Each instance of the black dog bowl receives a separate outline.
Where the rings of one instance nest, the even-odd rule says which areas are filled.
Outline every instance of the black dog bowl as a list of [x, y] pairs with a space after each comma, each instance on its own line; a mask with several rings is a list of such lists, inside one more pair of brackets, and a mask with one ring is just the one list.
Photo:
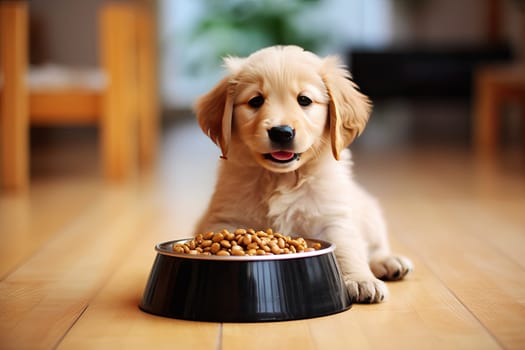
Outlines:
[[224, 322], [248, 322], [289, 320], [316, 317], [340, 312], [350, 308], [351, 302], [340, 273], [334, 254], [335, 246], [327, 242], [316, 240], [306, 240], [309, 244], [317, 242], [321, 243], [321, 249], [310, 252], [265, 256], [205, 256], [174, 253], [172, 248], [175, 243], [183, 243], [189, 240], [180, 240], [158, 244], [156, 248], [157, 254], [140, 306], [143, 311], [157, 315], [186, 320]]

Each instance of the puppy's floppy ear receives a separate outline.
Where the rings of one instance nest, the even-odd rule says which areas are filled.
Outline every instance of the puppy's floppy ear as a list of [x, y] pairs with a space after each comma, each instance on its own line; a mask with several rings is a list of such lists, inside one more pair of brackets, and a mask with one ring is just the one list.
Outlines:
[[350, 80], [351, 76], [348, 70], [344, 68], [339, 58], [335, 56], [329, 56], [323, 60], [322, 72], [321, 74], [329, 96], [329, 120], [332, 151], [335, 158], [339, 160], [340, 152], [350, 144], [364, 129], [368, 119], [371, 109], [371, 105], [369, 99], [357, 90], [357, 86]]
[[222, 158], [226, 159], [231, 136], [233, 105], [235, 90], [235, 83], [231, 82], [231, 77], [227, 76], [220, 81], [212, 90], [198, 99], [195, 105], [195, 110], [200, 127], [211, 139], [216, 144], [220, 147], [222, 154]]

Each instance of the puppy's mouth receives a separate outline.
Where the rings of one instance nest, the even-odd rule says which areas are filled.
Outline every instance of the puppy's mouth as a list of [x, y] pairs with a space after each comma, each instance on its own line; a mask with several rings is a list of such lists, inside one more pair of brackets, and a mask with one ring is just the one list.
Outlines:
[[277, 163], [288, 163], [300, 159], [300, 154], [287, 151], [275, 151], [277, 152], [267, 153], [263, 155], [265, 159], [270, 160]]

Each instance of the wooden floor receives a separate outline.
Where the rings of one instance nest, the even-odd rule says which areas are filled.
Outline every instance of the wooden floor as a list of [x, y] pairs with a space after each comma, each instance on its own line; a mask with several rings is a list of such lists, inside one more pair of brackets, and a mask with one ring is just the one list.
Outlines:
[[155, 254], [153, 247], [158, 242], [187, 236], [205, 205], [214, 183], [214, 168], [220, 153], [198, 130], [193, 121], [166, 130], [159, 169], [155, 173], [119, 186], [106, 185], [98, 176], [96, 152], [88, 141], [68, 140], [66, 146], [50, 145], [34, 149], [31, 192], [26, 195], [1, 194], [0, 199], [0, 349], [81, 349], [85, 348], [130, 349], [407, 349], [525, 349], [525, 167], [523, 154], [506, 154], [495, 159], [477, 159], [466, 150], [434, 148], [403, 148], [374, 152], [359, 149], [355, 152], [356, 178], [380, 199], [390, 227], [392, 244], [397, 252], [407, 255], [415, 262], [416, 270], [403, 282], [389, 283], [391, 299], [379, 305], [356, 305], [346, 312], [326, 317], [296, 321], [255, 324], [224, 324], [191, 322], [157, 317], [142, 312], [137, 308]]

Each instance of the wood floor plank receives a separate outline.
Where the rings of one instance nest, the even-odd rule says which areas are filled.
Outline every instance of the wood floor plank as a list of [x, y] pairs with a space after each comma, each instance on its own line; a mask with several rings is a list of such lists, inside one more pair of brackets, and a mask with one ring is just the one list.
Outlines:
[[17, 195], [10, 195], [0, 196], [0, 221], [1, 225], [0, 246], [0, 280], [25, 260], [57, 232], [69, 224], [71, 220], [79, 215], [91, 205], [96, 197], [100, 195], [100, 186], [97, 187], [96, 181], [71, 182], [64, 181], [59, 184], [54, 184], [37, 187], [33, 186], [30, 192]]
[[58, 349], [89, 349], [98, 348], [121, 349], [217, 349], [221, 330], [219, 323], [194, 322], [167, 318], [151, 315], [139, 310], [138, 306], [155, 256], [154, 247], [158, 242], [187, 237], [181, 233], [177, 234], [172, 231], [170, 223], [166, 220], [165, 213], [157, 208], [155, 213], [146, 225], [148, 233], [137, 239], [126, 253], [126, 257], [118, 269], [112, 276], [89, 305], [74, 326], [59, 345]]
[[525, 261], [522, 256], [525, 252], [525, 214], [525, 191], [522, 199], [490, 200], [478, 201], [473, 203], [469, 201], [459, 200], [447, 204], [448, 212], [458, 224], [466, 228], [480, 239], [485, 241], [490, 244], [504, 255], [525, 269]]
[[[524, 268], [505, 252], [500, 249], [484, 236], [493, 233], [480, 234], [480, 228], [475, 219], [457, 211], [459, 206], [447, 205], [447, 202], [425, 202], [407, 200], [400, 205], [398, 200], [389, 203], [388, 210], [403, 243], [412, 248], [438, 277], [504, 347], [510, 349], [521, 349], [525, 343], [525, 335], [522, 327], [525, 323], [525, 308], [522, 302], [525, 291], [525, 282], [522, 277], [525, 273]], [[494, 230], [489, 225], [486, 230]], [[490, 215], [490, 209], [484, 215]]]
[[133, 244], [133, 238], [143, 233], [145, 229], [142, 224], [151, 212], [148, 207], [148, 201], [133, 190], [115, 188], [106, 190], [105, 194], [95, 205], [44, 245], [25, 263], [0, 283], [0, 344], [6, 349], [48, 349], [54, 347], [83, 311], [102, 284], [124, 256], [126, 249]]

